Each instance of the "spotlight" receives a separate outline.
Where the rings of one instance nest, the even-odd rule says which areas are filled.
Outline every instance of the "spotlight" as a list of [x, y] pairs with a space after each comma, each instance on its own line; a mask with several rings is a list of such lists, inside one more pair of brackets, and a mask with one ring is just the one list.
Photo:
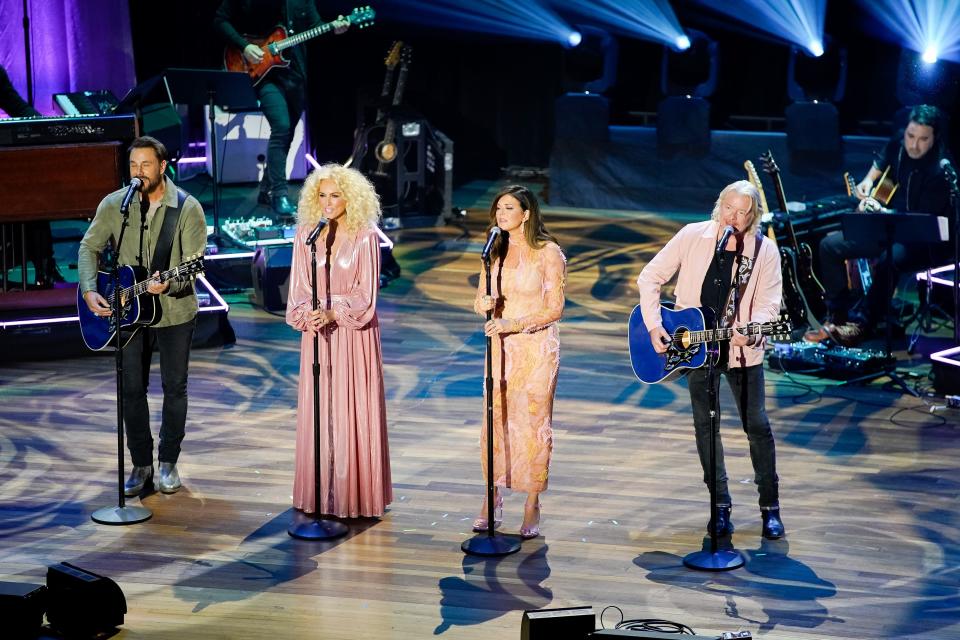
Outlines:
[[675, 41], [675, 44], [678, 51], [684, 51], [688, 49], [691, 45], [690, 39], [685, 35], [678, 36]]
[[931, 64], [936, 63], [938, 59], [939, 55], [936, 45], [930, 44], [924, 51], [922, 55], [922, 59], [924, 63]]
[[823, 55], [824, 51], [823, 46], [821, 42], [816, 40], [812, 40], [807, 47], [809, 53], [815, 57], [819, 57]]
[[576, 31], [572, 31], [568, 36], [568, 43], [571, 48], [576, 47], [581, 43], [582, 39], [581, 33]]

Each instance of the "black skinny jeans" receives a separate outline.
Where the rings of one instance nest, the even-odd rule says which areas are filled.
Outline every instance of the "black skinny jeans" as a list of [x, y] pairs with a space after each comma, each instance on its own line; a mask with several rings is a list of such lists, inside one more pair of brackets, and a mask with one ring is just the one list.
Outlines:
[[187, 384], [190, 348], [195, 326], [195, 319], [182, 324], [159, 328], [146, 327], [141, 329], [123, 349], [123, 411], [128, 446], [134, 466], [148, 466], [153, 464], [153, 439], [150, 427], [150, 413], [147, 400], [148, 381], [154, 342], [159, 347], [161, 379], [164, 397], [163, 401], [158, 458], [160, 462], [177, 463], [184, 437], [188, 401], [187, 394]]
[[[764, 377], [762, 364], [743, 368], [732, 368], [714, 371], [714, 384], [719, 396], [719, 379], [721, 375], [725, 376], [733, 394], [744, 431], [747, 435], [755, 482], [759, 493], [759, 504], [762, 509], [779, 508], [779, 499], [774, 436], [765, 409]], [[696, 442], [703, 473], [704, 482], [709, 490], [710, 457], [710, 403], [707, 380], [708, 372], [706, 366], [690, 371], [687, 377], [693, 412]], [[728, 487], [718, 415], [716, 427], [716, 504], [729, 507], [732, 503]]]

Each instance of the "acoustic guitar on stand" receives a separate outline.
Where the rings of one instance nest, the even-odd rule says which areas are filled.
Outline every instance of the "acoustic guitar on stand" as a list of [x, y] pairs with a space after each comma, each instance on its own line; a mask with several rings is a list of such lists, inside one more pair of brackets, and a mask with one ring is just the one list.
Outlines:
[[[224, 49], [224, 68], [228, 71], [247, 73], [255, 86], [259, 83], [269, 71], [276, 67], [289, 67], [290, 61], [283, 57], [283, 51], [330, 32], [336, 28], [336, 21], [331, 21], [317, 26], [303, 32], [288, 37], [285, 29], [278, 25], [272, 32], [262, 37], [244, 35], [247, 40], [261, 48], [263, 55], [262, 61], [257, 64], [249, 63], [240, 48], [230, 45]], [[364, 28], [374, 23], [375, 11], [369, 6], [354, 8], [345, 19], [352, 27]]]

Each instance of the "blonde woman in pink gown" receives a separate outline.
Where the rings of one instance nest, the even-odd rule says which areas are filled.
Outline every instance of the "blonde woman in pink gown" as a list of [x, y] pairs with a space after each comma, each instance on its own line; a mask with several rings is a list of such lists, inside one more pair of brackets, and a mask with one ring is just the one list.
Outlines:
[[[490, 211], [490, 226], [499, 226], [504, 233], [499, 236], [491, 253], [491, 296], [486, 295], [486, 274], [482, 270], [474, 307], [477, 313], [484, 315], [487, 310], [493, 310], [493, 318], [485, 324], [485, 334], [492, 337], [494, 441], [495, 526], [499, 524], [503, 500], [500, 487], [527, 493], [520, 533], [526, 539], [540, 535], [540, 495], [547, 487], [553, 439], [552, 413], [559, 366], [559, 323], [564, 305], [565, 258], [557, 242], [544, 226], [536, 197], [523, 186], [509, 186], [497, 194]], [[474, 524], [475, 532], [488, 529], [486, 502]], [[486, 428], [485, 420], [481, 435], [481, 467], [486, 478]]]
[[[293, 506], [301, 511], [347, 518], [382, 516], [392, 497], [379, 326], [376, 307], [379, 282], [380, 250], [376, 226], [380, 215], [379, 199], [371, 183], [358, 171], [329, 163], [312, 172], [300, 193], [297, 234], [294, 243], [286, 316], [287, 323], [302, 333], [297, 415], [297, 430]], [[319, 331], [320, 411], [320, 500], [315, 495], [313, 364], [313, 336]], [[312, 309], [310, 248], [304, 242], [322, 216], [330, 221], [316, 240], [318, 311]], [[330, 310], [326, 310], [328, 255], [330, 264]], [[328, 363], [332, 364], [332, 380], [328, 376]]]

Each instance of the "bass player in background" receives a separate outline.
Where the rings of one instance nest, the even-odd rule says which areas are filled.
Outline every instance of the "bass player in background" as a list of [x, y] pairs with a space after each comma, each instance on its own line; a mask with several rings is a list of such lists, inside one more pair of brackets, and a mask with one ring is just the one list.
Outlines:
[[[724, 187], [717, 199], [710, 220], [684, 226], [643, 269], [637, 281], [643, 318], [655, 351], [663, 354], [672, 339], [662, 326], [660, 307], [661, 287], [677, 275], [676, 308], [705, 307], [716, 308], [718, 298], [726, 299], [723, 312], [717, 312], [723, 326], [742, 327], [749, 323], [774, 321], [779, 315], [782, 292], [780, 256], [773, 242], [759, 233], [759, 192], [749, 182], [742, 180]], [[763, 537], [776, 540], [785, 534], [780, 515], [774, 436], [765, 409], [763, 362], [764, 338], [734, 332], [727, 348], [721, 348], [716, 370], [725, 375], [734, 397], [743, 428], [747, 435], [761, 512]], [[695, 437], [705, 483], [709, 487], [711, 423], [707, 368], [692, 369], [687, 377], [693, 412]], [[715, 435], [717, 521], [708, 523], [708, 533], [713, 526], [718, 536], [728, 535], [735, 530], [730, 519], [732, 504], [717, 419]], [[718, 247], [727, 226], [733, 227], [733, 233], [722, 247]], [[718, 374], [712, 381], [715, 387], [720, 386]]]
[[[828, 314], [822, 330], [807, 334], [807, 340], [818, 341], [829, 338], [846, 347], [857, 346], [867, 335], [868, 328], [884, 317], [900, 274], [909, 269], [921, 269], [949, 262], [952, 250], [950, 242], [935, 242], [912, 245], [896, 242], [890, 247], [862, 240], [845, 238], [841, 230], [826, 235], [819, 244], [819, 278], [825, 289]], [[935, 106], [919, 105], [911, 109], [907, 126], [890, 139], [864, 178], [856, 187], [859, 211], [871, 213], [882, 211], [883, 207], [873, 195], [877, 181], [886, 173], [895, 188], [887, 205], [898, 213], [923, 213], [950, 218], [949, 190], [940, 161], [949, 157], [943, 141], [943, 115]], [[846, 260], [855, 258], [877, 258], [873, 273], [873, 284], [866, 294], [853, 292], [848, 288]], [[892, 269], [887, 269], [887, 251], [891, 251]]]
[[[298, 210], [289, 196], [286, 175], [287, 158], [297, 123], [300, 119], [306, 104], [306, 57], [304, 47], [296, 46], [285, 51], [284, 55], [290, 60], [290, 67], [274, 67], [255, 87], [261, 109], [271, 128], [265, 173], [260, 185], [258, 200], [261, 204], [270, 204], [277, 214], [292, 215]], [[247, 39], [247, 35], [263, 35], [281, 24], [290, 35], [306, 31], [322, 21], [314, 0], [224, 0], [215, 14], [214, 25], [228, 44], [236, 46], [251, 65], [261, 63], [264, 54], [261, 48]], [[351, 23], [341, 17], [335, 23], [335, 33], [340, 34], [347, 30]]]

